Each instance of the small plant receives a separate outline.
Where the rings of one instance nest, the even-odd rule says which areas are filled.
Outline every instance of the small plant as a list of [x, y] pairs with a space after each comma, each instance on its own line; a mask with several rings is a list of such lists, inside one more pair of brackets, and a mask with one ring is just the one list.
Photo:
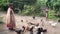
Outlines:
[[53, 10], [49, 10], [48, 14], [48, 18], [51, 19], [55, 19], [56, 17], [54, 15], [54, 11]]
[[2, 20], [3, 18], [1, 15], [0, 17], [0, 24], [4, 22]]

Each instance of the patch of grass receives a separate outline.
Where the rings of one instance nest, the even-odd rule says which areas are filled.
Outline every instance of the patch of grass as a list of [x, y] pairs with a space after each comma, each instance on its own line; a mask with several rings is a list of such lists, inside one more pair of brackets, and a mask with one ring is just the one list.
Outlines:
[[53, 10], [49, 10], [48, 14], [48, 18], [53, 20], [57, 20], [58, 19], [55, 15], [54, 17], [55, 11]]
[[2, 20], [4, 19], [2, 18], [4, 17], [0, 16], [0, 24], [4, 23], [3, 22]]

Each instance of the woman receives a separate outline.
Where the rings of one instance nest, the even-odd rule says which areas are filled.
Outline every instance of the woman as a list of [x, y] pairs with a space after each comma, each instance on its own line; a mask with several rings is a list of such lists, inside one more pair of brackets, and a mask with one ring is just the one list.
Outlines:
[[7, 13], [6, 20], [6, 24], [9, 30], [13, 30], [14, 27], [15, 29], [15, 23], [14, 14], [12, 8], [12, 3], [10, 3], [9, 6]]

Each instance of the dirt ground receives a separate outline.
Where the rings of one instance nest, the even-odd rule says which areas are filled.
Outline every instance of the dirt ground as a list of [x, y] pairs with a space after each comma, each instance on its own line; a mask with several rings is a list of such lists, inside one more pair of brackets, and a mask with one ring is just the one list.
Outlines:
[[[43, 28], [48, 30], [47, 31], [46, 33], [43, 34], [60, 34], [60, 23], [56, 22], [58, 21], [54, 21], [52, 22], [57, 23], [55, 27], [51, 26], [51, 24], [49, 22], [53, 21], [51, 20], [46, 21], [45, 17], [36, 17], [36, 19], [32, 19], [32, 16], [20, 16], [16, 14], [15, 15], [16, 27], [16, 28], [20, 28], [21, 26], [25, 25], [27, 19], [29, 23], [30, 22], [31, 22], [35, 24], [35, 23], [39, 23], [41, 27], [41, 19], [43, 19], [44, 24]], [[6, 26], [5, 27], [5, 23], [3, 25], [1, 23], [0, 28], [0, 34], [16, 34], [16, 32], [13, 32], [12, 30], [12, 32], [8, 30]], [[5, 18], [6, 14], [5, 12], [4, 14], [0, 12], [0, 15], [2, 15], [4, 19], [3, 18], [4, 22], [5, 22]], [[24, 34], [29, 34], [29, 32], [25, 32]], [[23, 20], [23, 22], [20, 21]], [[36, 32], [33, 33], [36, 34]]]

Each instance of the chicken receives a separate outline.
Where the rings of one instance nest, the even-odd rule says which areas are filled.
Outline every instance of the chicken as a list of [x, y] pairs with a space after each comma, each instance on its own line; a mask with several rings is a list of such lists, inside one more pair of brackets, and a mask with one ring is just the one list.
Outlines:
[[49, 21], [50, 24], [54, 23], [52, 22], [54, 21]]
[[18, 34], [22, 34], [24, 31], [23, 27], [22, 29], [20, 29], [16, 28], [18, 29], [13, 29], [13, 31], [14, 31]]
[[33, 16], [33, 19], [35, 19], [35, 16]]
[[18, 34], [21, 34], [22, 30], [16, 30], [14, 31]]
[[20, 21], [23, 22], [23, 20]]
[[52, 22], [54, 21], [49, 21], [50, 25], [54, 27], [55, 27], [57, 23]]
[[38, 28], [37, 32], [38, 30], [37, 34], [41, 34], [43, 32], [47, 32], [47, 29], [39, 28]]
[[51, 23], [51, 26], [55, 27], [57, 23]]
[[32, 25], [29, 31], [30, 31], [30, 34], [33, 34], [34, 25], [33, 27]]

